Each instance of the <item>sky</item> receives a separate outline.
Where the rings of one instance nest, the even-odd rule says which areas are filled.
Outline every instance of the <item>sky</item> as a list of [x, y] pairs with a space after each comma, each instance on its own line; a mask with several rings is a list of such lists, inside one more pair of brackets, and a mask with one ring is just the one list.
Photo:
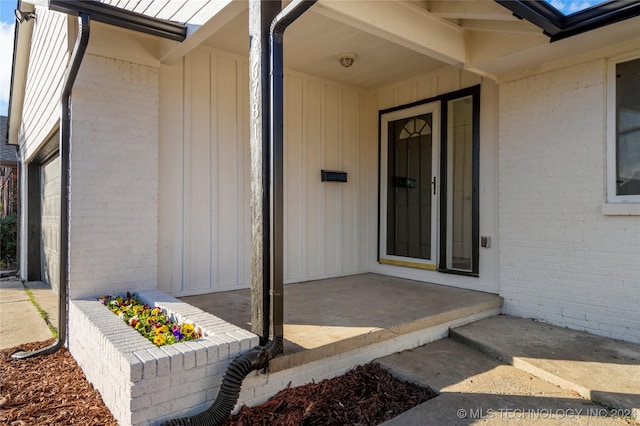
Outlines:
[[602, 3], [606, 0], [547, 0], [553, 6], [564, 14], [568, 15], [585, 9], [596, 4]]
[[0, 0], [0, 115], [7, 115], [7, 110], [9, 98], [9, 92], [11, 76], [13, 49], [13, 41], [15, 17], [14, 12], [17, 2], [16, 0]]

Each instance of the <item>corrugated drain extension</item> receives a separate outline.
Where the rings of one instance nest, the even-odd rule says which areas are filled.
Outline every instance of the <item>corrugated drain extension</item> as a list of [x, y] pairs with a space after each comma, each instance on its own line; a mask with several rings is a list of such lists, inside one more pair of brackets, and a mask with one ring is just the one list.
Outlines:
[[231, 362], [222, 380], [218, 394], [216, 399], [209, 409], [193, 416], [175, 419], [163, 423], [162, 426], [185, 426], [189, 425], [200, 426], [217, 426], [224, 422], [233, 410], [238, 400], [243, 380], [251, 371], [263, 369], [268, 367], [269, 360], [282, 351], [282, 337], [269, 342], [269, 344], [263, 347], [258, 346], [239, 356]]

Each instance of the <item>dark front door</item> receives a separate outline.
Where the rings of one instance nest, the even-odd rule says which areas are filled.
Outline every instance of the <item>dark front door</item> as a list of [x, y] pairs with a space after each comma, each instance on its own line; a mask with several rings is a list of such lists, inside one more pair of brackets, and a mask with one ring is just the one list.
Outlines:
[[387, 131], [383, 136], [385, 160], [387, 166], [385, 179], [386, 211], [382, 218], [383, 225], [381, 231], [385, 243], [381, 248], [381, 259], [400, 265], [404, 261], [428, 265], [435, 265], [435, 254], [437, 187], [437, 109], [436, 103], [391, 113], [382, 118]]

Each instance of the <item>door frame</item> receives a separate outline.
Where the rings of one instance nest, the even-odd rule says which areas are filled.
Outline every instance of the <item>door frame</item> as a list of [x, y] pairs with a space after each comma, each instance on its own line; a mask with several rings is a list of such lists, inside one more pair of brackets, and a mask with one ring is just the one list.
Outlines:
[[[382, 264], [410, 267], [466, 276], [479, 277], [479, 260], [480, 234], [479, 230], [480, 156], [480, 104], [481, 84], [443, 94], [438, 96], [379, 111], [378, 130], [379, 143], [378, 148], [378, 222], [377, 261]], [[382, 256], [383, 247], [386, 253], [386, 235], [382, 236], [383, 213], [386, 217], [386, 182], [382, 178], [388, 172], [384, 171], [382, 166], [387, 167], [386, 143], [383, 150], [382, 133], [383, 125], [382, 116], [400, 111], [398, 116], [402, 118], [402, 112], [428, 104], [437, 103], [439, 107], [439, 143], [435, 139], [433, 144], [438, 146], [437, 190], [439, 194], [437, 202], [437, 219], [438, 226], [432, 235], [436, 240], [435, 265], [417, 262], [418, 259], [399, 257], [399, 260]], [[473, 110], [472, 139], [472, 265], [471, 272], [447, 268], [447, 238], [448, 234], [447, 211], [448, 202], [447, 195], [447, 182], [448, 164], [447, 153], [448, 137], [447, 133], [448, 125], [448, 108], [449, 102], [472, 95]]]
[[432, 115], [431, 133], [432, 137], [432, 156], [431, 160], [432, 172], [432, 179], [436, 178], [436, 193], [432, 196], [431, 219], [431, 260], [421, 259], [387, 254], [387, 195], [388, 167], [379, 167], [379, 185], [380, 189], [379, 218], [379, 228], [378, 256], [380, 263], [401, 266], [408, 266], [423, 269], [436, 270], [438, 257], [439, 207], [439, 186], [440, 178], [439, 174], [440, 164], [440, 102], [435, 101], [422, 103], [408, 108], [398, 109], [380, 115], [380, 165], [386, 165], [388, 161], [388, 131], [382, 131], [388, 129], [389, 122], [431, 113]]

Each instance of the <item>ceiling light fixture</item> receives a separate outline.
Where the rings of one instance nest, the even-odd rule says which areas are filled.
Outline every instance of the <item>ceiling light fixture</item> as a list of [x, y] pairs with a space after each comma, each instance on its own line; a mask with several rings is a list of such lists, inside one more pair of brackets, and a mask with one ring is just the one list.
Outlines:
[[24, 21], [28, 21], [34, 19], [35, 21], [36, 17], [36, 16], [35, 12], [27, 12], [17, 9], [15, 9], [14, 14], [15, 12], [15, 16], [19, 23], [23, 23]]
[[343, 67], [348, 68], [352, 66], [356, 58], [357, 57], [355, 53], [345, 52], [347, 53], [342, 53], [338, 55], [338, 58], [340, 63]]

